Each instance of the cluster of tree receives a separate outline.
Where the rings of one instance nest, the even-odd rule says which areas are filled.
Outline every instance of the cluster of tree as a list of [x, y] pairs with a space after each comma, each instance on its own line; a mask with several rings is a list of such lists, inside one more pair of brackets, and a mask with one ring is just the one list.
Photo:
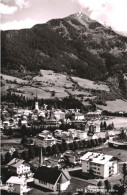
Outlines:
[[120, 73], [118, 77], [119, 83], [119, 87], [121, 91], [121, 93], [122, 93], [124, 98], [127, 98], [127, 83], [124, 77], [123, 73]]
[[120, 116], [127, 117], [127, 112], [121, 112], [123, 113], [119, 112], [110, 112], [106, 110], [103, 110], [102, 113], [103, 115], [110, 116]]
[[107, 125], [107, 123], [105, 121], [100, 123], [100, 127], [101, 131], [106, 130], [113, 130], [114, 128], [114, 123], [112, 122], [111, 124]]
[[43, 146], [43, 153], [44, 155], [48, 155], [50, 156], [54, 154], [62, 153], [69, 149], [74, 151], [80, 149], [86, 148], [90, 148], [94, 147], [99, 146], [107, 140], [104, 138], [100, 138], [93, 140], [94, 139], [88, 140], [87, 141], [85, 140], [76, 141], [76, 139], [74, 142], [67, 144], [69, 143], [66, 143], [63, 139], [61, 144], [56, 144], [52, 146], [49, 146], [45, 148]]
[[[71, 96], [67, 97], [66, 97], [61, 100], [57, 99], [59, 98], [49, 99], [40, 99], [38, 100], [40, 108], [41, 106], [42, 108], [44, 104], [48, 105], [47, 108], [51, 110], [53, 108], [58, 109], [56, 108], [61, 109], [73, 109], [77, 108], [81, 110], [82, 111], [86, 110], [85, 106], [77, 99], [75, 97]], [[26, 108], [27, 107], [34, 109], [35, 103], [35, 99], [29, 99], [22, 95], [18, 95], [14, 93], [8, 92], [10, 93], [8, 93], [4, 95], [2, 95], [1, 100], [1, 101], [12, 102], [16, 105], [15, 106]], [[13, 110], [11, 110], [9, 111], [13, 113]]]
[[19, 158], [20, 156], [18, 150], [14, 151], [12, 155], [10, 152], [6, 152], [4, 156], [1, 152], [1, 164], [6, 164], [10, 162], [13, 158]]

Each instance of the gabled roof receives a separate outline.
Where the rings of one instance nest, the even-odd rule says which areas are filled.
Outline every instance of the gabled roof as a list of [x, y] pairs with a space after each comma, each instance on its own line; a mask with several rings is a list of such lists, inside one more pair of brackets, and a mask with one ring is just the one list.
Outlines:
[[25, 162], [24, 161], [24, 160], [19, 159], [17, 158], [13, 158], [7, 165], [7, 166], [18, 167]]
[[35, 179], [38, 179], [51, 184], [55, 184], [58, 179], [64, 174], [64, 175], [68, 181], [69, 179], [70, 181], [70, 177], [69, 175], [66, 171], [60, 170], [55, 169], [46, 167], [47, 166], [43, 166], [39, 168], [38, 169], [34, 176]]

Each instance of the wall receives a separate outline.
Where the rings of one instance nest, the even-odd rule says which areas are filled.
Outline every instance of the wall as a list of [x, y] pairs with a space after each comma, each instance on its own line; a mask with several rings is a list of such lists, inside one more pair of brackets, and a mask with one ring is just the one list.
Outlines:
[[70, 183], [70, 181], [66, 181], [65, 183], [61, 184], [60, 185], [60, 190], [63, 191], [67, 189], [67, 188]]
[[40, 183], [41, 182], [37, 179], [34, 179], [34, 182], [35, 184], [48, 189], [55, 191], [57, 190], [57, 185], [53, 185], [48, 183], [46, 184], [42, 183], [44, 182]]

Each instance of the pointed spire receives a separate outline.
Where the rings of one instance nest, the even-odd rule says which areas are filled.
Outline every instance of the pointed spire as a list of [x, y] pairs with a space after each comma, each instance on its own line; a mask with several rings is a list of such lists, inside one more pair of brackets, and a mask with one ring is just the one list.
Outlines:
[[36, 101], [38, 101], [37, 90], [36, 91]]
[[42, 148], [41, 146], [40, 155], [40, 168], [43, 164], [43, 156], [42, 152]]

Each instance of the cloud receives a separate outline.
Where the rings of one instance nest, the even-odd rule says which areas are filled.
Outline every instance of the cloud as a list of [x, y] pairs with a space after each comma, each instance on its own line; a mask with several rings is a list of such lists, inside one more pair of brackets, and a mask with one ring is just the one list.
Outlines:
[[26, 28], [30, 28], [34, 26], [36, 24], [44, 23], [44, 21], [39, 21], [29, 18], [24, 19], [26, 20], [18, 20], [20, 21], [14, 20], [15, 21], [5, 23], [0, 25], [0, 29], [3, 30], [18, 29], [16, 30]]
[[17, 11], [17, 7], [15, 6], [11, 6], [5, 5], [1, 3], [0, 4], [0, 13], [3, 14], [12, 14]]
[[30, 2], [27, 0], [15, 0], [15, 3], [20, 9], [29, 7], [30, 6]]
[[103, 24], [105, 24], [112, 27], [113, 28], [118, 31], [122, 31], [127, 32], [127, 19], [126, 21], [127, 15], [127, 0], [75, 0], [78, 1], [80, 5], [84, 8], [88, 8], [91, 13], [90, 16], [91, 18], [96, 20]]

